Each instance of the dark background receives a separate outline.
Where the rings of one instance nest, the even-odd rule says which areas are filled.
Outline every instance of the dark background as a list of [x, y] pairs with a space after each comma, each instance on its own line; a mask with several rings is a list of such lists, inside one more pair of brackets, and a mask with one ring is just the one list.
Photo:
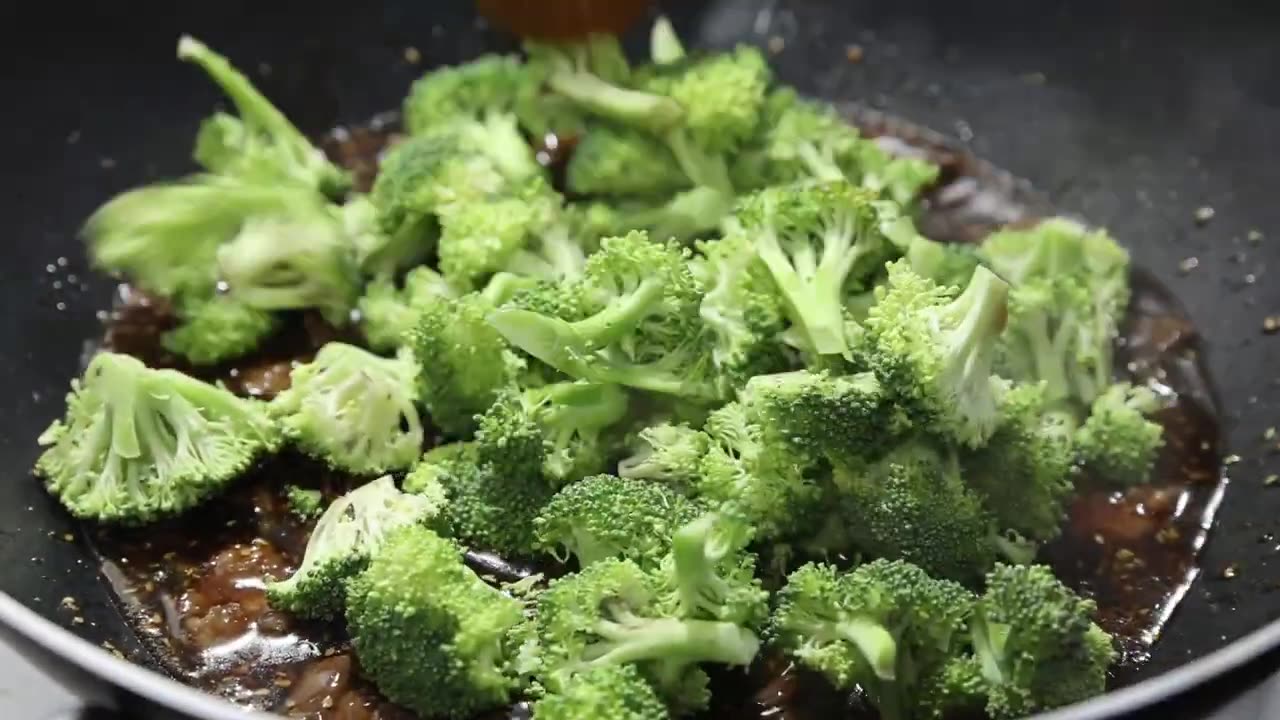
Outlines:
[[[1280, 337], [1262, 334], [1263, 318], [1280, 312], [1280, 53], [1280, 17], [1264, 4], [1183, 2], [771, 2], [667, 3], [684, 37], [716, 48], [742, 41], [782, 48], [773, 58], [780, 80], [832, 101], [860, 101], [954, 136], [981, 156], [1031, 181], [1063, 209], [1110, 228], [1143, 265], [1179, 294], [1202, 332], [1227, 416], [1230, 452], [1241, 455], [1198, 581], [1154, 652], [1149, 672], [1171, 668], [1280, 617], [1279, 488], [1263, 488], [1262, 479], [1280, 467], [1261, 434], [1280, 421]], [[88, 278], [74, 234], [83, 218], [110, 194], [145, 180], [184, 173], [195, 126], [219, 98], [198, 71], [173, 59], [177, 34], [189, 31], [229, 56], [308, 131], [360, 120], [397, 105], [409, 82], [431, 64], [459, 61], [512, 42], [478, 22], [466, 3], [424, 1], [339, 4], [226, 0], [216, 3], [10, 3], [0, 10], [0, 187], [0, 378], [10, 390], [0, 408], [0, 513], [0, 587], [64, 624], [70, 621], [58, 601], [74, 587], [97, 643], [105, 640], [136, 659], [146, 659], [120, 626], [104, 592], [83, 585], [91, 572], [77, 543], [60, 539], [73, 529], [24, 473], [36, 454], [32, 439], [60, 410], [67, 379], [75, 374], [84, 339], [98, 333], [95, 313], [109, 303], [109, 284]], [[1213, 207], [1213, 220], [1201, 227], [1192, 217], [1199, 207]], [[849, 45], [862, 49], [861, 62], [849, 61]], [[406, 61], [407, 47], [417, 48], [421, 62]], [[1235, 678], [1239, 686], [1265, 671]]]

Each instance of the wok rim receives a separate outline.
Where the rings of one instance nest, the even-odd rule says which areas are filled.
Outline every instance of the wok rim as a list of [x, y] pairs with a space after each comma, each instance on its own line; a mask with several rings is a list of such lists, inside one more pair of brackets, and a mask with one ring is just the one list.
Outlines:
[[[250, 710], [114, 655], [45, 618], [7, 594], [0, 591], [0, 624], [104, 682], [154, 702], [166, 708], [203, 720], [234, 720], [279, 718], [273, 714]], [[1210, 653], [1149, 679], [1077, 704], [1035, 716], [1028, 720], [1100, 720], [1117, 717], [1174, 697], [1239, 668], [1280, 646], [1280, 620], [1275, 620]]]

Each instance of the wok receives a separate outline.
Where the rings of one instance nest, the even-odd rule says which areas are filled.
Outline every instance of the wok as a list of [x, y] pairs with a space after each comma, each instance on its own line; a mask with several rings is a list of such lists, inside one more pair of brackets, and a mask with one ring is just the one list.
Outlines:
[[[778, 77], [815, 96], [858, 105], [858, 118], [875, 121], [878, 110], [938, 129], [955, 146], [1013, 174], [974, 164], [975, 171], [1006, 193], [1105, 225], [1132, 251], [1135, 264], [1179, 298], [1199, 337], [1183, 337], [1188, 358], [1206, 364], [1213, 382], [1197, 390], [1204, 403], [1219, 409], [1229, 478], [1213, 530], [1199, 560], [1200, 571], [1145, 661], [1116, 679], [1124, 688], [1051, 717], [1074, 720], [1124, 716], [1145, 707], [1160, 717], [1197, 717], [1220, 698], [1256, 683], [1280, 662], [1280, 564], [1275, 529], [1280, 493], [1262, 480], [1280, 467], [1263, 433], [1280, 416], [1280, 386], [1274, 375], [1280, 340], [1264, 333], [1264, 318], [1280, 309], [1280, 285], [1270, 277], [1280, 266], [1280, 55], [1276, 13], [1230, 3], [1150, 2], [931, 3], [728, 0], [709, 3], [669, 3], [667, 10], [684, 36], [701, 46], [723, 47], [742, 41], [772, 46]], [[172, 57], [179, 33], [194, 33], [254, 73], [264, 90], [309, 132], [364, 119], [395, 106], [423, 67], [461, 61], [513, 42], [479, 23], [469, 3], [412, 1], [354, 3], [224, 0], [218, 3], [9, 4], [0, 13], [0, 35], [6, 40], [3, 186], [7, 241], [0, 248], [0, 374], [9, 388], [0, 406], [0, 625], [24, 652], [82, 692], [87, 704], [124, 709], [130, 717], [244, 718], [244, 712], [162, 676], [156, 659], [124, 620], [81, 530], [27, 473], [37, 453], [34, 438], [63, 409], [62, 398], [111, 298], [113, 283], [88, 272], [75, 231], [94, 206], [126, 186], [190, 171], [189, 148], [197, 124], [218, 99], [212, 86]], [[1043, 195], [1033, 193], [1011, 177], [1026, 177]], [[406, 61], [406, 47], [417, 48], [421, 63]]]

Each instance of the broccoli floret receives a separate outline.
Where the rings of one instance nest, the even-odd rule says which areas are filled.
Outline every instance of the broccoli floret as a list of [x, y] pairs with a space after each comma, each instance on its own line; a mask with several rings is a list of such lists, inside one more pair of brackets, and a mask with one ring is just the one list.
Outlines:
[[560, 490], [541, 511], [535, 520], [538, 542], [543, 549], [554, 554], [563, 553], [562, 562], [570, 555], [576, 557], [580, 566], [584, 567], [608, 558], [623, 558], [631, 560], [647, 570], [655, 569], [669, 550], [675, 530], [698, 517], [702, 510], [697, 503], [661, 484], [607, 475], [597, 475], [572, 484]]
[[239, 117], [217, 112], [202, 124], [197, 138], [195, 160], [211, 172], [267, 183], [289, 182], [320, 191], [330, 197], [339, 198], [351, 187], [351, 176], [332, 163], [226, 59], [190, 36], [182, 36], [177, 45], [178, 58], [199, 65], [231, 100]]
[[641, 429], [636, 442], [640, 449], [618, 463], [618, 474], [625, 478], [665, 481], [680, 486], [691, 486], [695, 484], [700, 474], [703, 459], [710, 450], [711, 439], [706, 433], [688, 426], [666, 423]]
[[53, 422], [37, 440], [45, 449], [35, 464], [34, 473], [44, 479], [47, 488], [74, 516], [106, 522], [143, 523], [190, 509], [247, 471], [259, 457], [277, 450], [279, 435], [262, 405], [172, 370], [153, 370], [127, 355], [105, 352], [94, 356], [82, 379], [72, 382], [65, 418]]
[[421, 459], [405, 477], [402, 489], [407, 493], [428, 494], [443, 492], [454, 477], [476, 464], [474, 442], [455, 442], [434, 447], [424, 453]]
[[658, 139], [641, 131], [611, 124], [601, 124], [592, 126], [575, 147], [566, 169], [566, 187], [573, 192], [580, 194], [618, 196], [658, 196], [677, 192], [690, 188], [690, 182], [668, 147]]
[[331, 341], [322, 347], [313, 360], [292, 369], [291, 387], [272, 399], [271, 410], [289, 439], [307, 454], [325, 460], [330, 466], [359, 475], [374, 475], [408, 468], [419, 457], [425, 432], [415, 402], [416, 363], [404, 353], [399, 358], [381, 358], [353, 345]]
[[707, 701], [706, 677], [695, 665], [705, 662], [747, 666], [758, 653], [759, 640], [753, 631], [731, 622], [680, 618], [662, 610], [663, 584], [629, 560], [607, 559], [588, 566], [582, 572], [553, 580], [537, 599], [536, 628], [539, 663], [537, 674], [543, 686], [553, 693], [562, 693], [574, 685], [581, 674], [600, 667], [635, 664], [669, 703], [692, 709], [704, 707]]
[[941, 286], [951, 286], [962, 288], [967, 286], [979, 261], [976, 250], [970, 245], [958, 243], [942, 243], [917, 235], [909, 241], [905, 254], [905, 259], [916, 274], [929, 279]]
[[563, 692], [546, 694], [533, 704], [532, 712], [534, 720], [583, 720], [589, 718], [615, 720], [668, 720], [670, 715], [665, 704], [634, 665], [607, 665], [580, 672]]
[[446, 502], [440, 493], [412, 494], [399, 492], [390, 476], [382, 476], [334, 500], [323, 513], [312, 532], [298, 567], [288, 578], [267, 583], [267, 598], [273, 607], [307, 618], [330, 619], [342, 611], [348, 581], [360, 573], [378, 552], [392, 531], [403, 526], [434, 523]]
[[522, 620], [521, 602], [487, 585], [465, 565], [459, 547], [425, 528], [412, 526], [393, 533], [375, 555], [366, 570], [349, 583], [346, 618], [361, 667], [387, 698], [427, 718], [468, 718], [506, 703], [517, 685], [509, 667], [508, 632]]
[[314, 519], [320, 516], [325, 508], [323, 492], [317, 489], [308, 489], [294, 485], [290, 485], [285, 488], [285, 497], [289, 507], [289, 511], [298, 518], [305, 521]]
[[702, 294], [687, 265], [688, 253], [675, 245], [651, 242], [643, 232], [603, 239], [600, 251], [589, 257], [579, 293], [583, 318], [570, 320], [519, 308], [502, 308], [489, 316], [489, 321], [509, 342], [550, 366], [573, 377], [680, 396], [711, 399], [715, 397], [705, 340], [697, 313]]
[[274, 313], [254, 308], [224, 295], [218, 295], [211, 298], [184, 300], [178, 310], [179, 326], [162, 334], [161, 341], [164, 349], [183, 357], [195, 365], [211, 365], [248, 354], [258, 347], [262, 340], [272, 335], [280, 326], [279, 317]]
[[887, 398], [875, 373], [865, 372], [844, 376], [802, 370], [754, 377], [747, 384], [741, 398], [759, 415], [761, 425], [772, 429], [800, 452], [813, 456], [854, 457], [869, 458], [890, 445], [908, 429], [909, 421]]
[[1014, 286], [1009, 299], [1009, 328], [1001, 348], [1000, 371], [1015, 380], [1045, 380], [1050, 402], [1072, 401], [1086, 407], [1112, 383], [1114, 353], [1113, 346], [1129, 297], [1127, 253], [1103, 231], [1091, 231], [1071, 221], [1055, 217], [1027, 230], [1006, 230], [990, 235], [979, 250], [983, 261]]
[[890, 238], [904, 232], [914, 233], [909, 220], [898, 213], [897, 207], [843, 181], [814, 185], [769, 188], [745, 199], [736, 218], [785, 298], [792, 321], [802, 330], [808, 350], [818, 355], [848, 355], [850, 350], [843, 307], [844, 298], [896, 252]]
[[201, 175], [183, 182], [151, 185], [121, 193], [98, 209], [87, 221], [83, 231], [94, 266], [102, 270], [123, 274], [144, 290], [167, 297], [204, 299], [212, 296], [217, 282], [217, 251], [220, 246], [234, 238], [248, 219], [298, 213], [313, 213], [320, 207], [316, 193], [289, 186], [247, 182], [214, 175]]
[[1117, 382], [1095, 399], [1089, 416], [1075, 434], [1076, 447], [1083, 462], [1108, 482], [1121, 486], [1146, 482], [1149, 478], [1159, 451], [1164, 442], [1162, 425], [1147, 418], [1161, 407], [1160, 398], [1150, 388]]
[[881, 460], [869, 464], [856, 461], [835, 464], [833, 476], [845, 534], [853, 547], [870, 557], [905, 560], [919, 566], [931, 575], [973, 584], [995, 563], [1000, 545], [992, 516], [982, 504], [980, 498], [962, 482], [955, 459], [920, 441], [910, 441], [889, 451]]
[[759, 49], [748, 45], [740, 45], [732, 51], [712, 54], [657, 68], [646, 84], [646, 90], [668, 96], [683, 108], [682, 127], [694, 143], [712, 154], [728, 154], [734, 152], [753, 137], [760, 121], [768, 87], [772, 79], [771, 70]]
[[792, 573], [780, 593], [770, 629], [771, 641], [802, 664], [822, 674], [841, 691], [860, 686], [885, 720], [905, 720], [919, 716], [920, 690], [927, 679], [957, 653], [963, 643], [965, 623], [973, 609], [975, 597], [963, 587], [950, 581], [934, 579], [917, 566], [901, 561], [876, 560], [843, 574], [830, 565], [807, 564]]
[[422, 308], [434, 303], [456, 298], [458, 293], [436, 271], [427, 266], [420, 266], [407, 273], [400, 288], [390, 279], [384, 277], [376, 278], [365, 286], [364, 293], [357, 302], [361, 327], [366, 340], [373, 349], [383, 352], [393, 351], [406, 345], [408, 333], [414, 328]]
[[670, 558], [663, 564], [663, 575], [674, 590], [675, 613], [680, 617], [708, 619], [731, 622], [756, 631], [763, 624], [768, 614], [768, 594], [755, 577], [755, 556], [744, 549], [753, 537], [752, 527], [742, 517], [725, 512], [705, 513], [680, 527], [672, 538]]
[[750, 377], [785, 370], [793, 364], [779, 338], [786, 326], [786, 309], [782, 297], [767, 268], [755, 253], [746, 235], [736, 234], [722, 239], [698, 244], [699, 253], [690, 261], [690, 269], [703, 288], [704, 294], [699, 310], [700, 317], [715, 338], [711, 354], [723, 392], [726, 396], [740, 389]]
[[884, 385], [917, 420], [919, 427], [970, 447], [981, 446], [990, 436], [998, 422], [997, 399], [1000, 385], [992, 375], [998, 340], [1005, 327], [1008, 285], [988, 270], [979, 266], [966, 289], [958, 295], [914, 273], [904, 261], [890, 264], [888, 286], [877, 290], [877, 300], [864, 324], [869, 336], [868, 361]]
[[747, 406], [735, 402], [718, 409], [709, 416], [703, 430], [711, 439], [709, 450], [703, 459], [695, 487], [697, 493], [709, 501], [723, 506], [732, 514], [746, 519], [754, 528], [757, 541], [770, 541], [789, 537], [803, 530], [815, 514], [821, 495], [821, 487], [814, 472], [813, 459], [797, 452], [770, 428], [763, 425]]
[[514, 109], [514, 101], [526, 79], [518, 57], [493, 54], [487, 54], [461, 65], [435, 68], [413, 83], [403, 105], [404, 128], [411, 134], [418, 134], [451, 124], [461, 118], [479, 119], [492, 112], [508, 112]]
[[[1105, 691], [1106, 671], [1115, 654], [1109, 635], [1094, 623], [1095, 602], [1079, 597], [1058, 580], [1047, 566], [999, 566], [987, 577], [985, 594], [980, 599], [970, 625], [975, 658], [981, 674], [980, 697], [985, 700], [985, 710], [992, 718], [1011, 719], [1084, 700]], [[964, 680], [952, 695], [960, 695], [964, 689], [976, 690], [973, 676], [958, 673], [954, 680]]]
[[528, 184], [518, 195], [491, 200], [457, 203], [442, 211], [440, 220], [442, 231], [439, 243], [440, 268], [446, 278], [457, 287], [474, 287], [497, 273], [508, 273], [520, 277], [552, 282], [564, 282], [577, 279], [583, 271], [586, 253], [572, 233], [571, 220], [561, 208], [561, 198], [538, 180]]
[[486, 321], [494, 307], [481, 295], [473, 293], [451, 300], [442, 300], [421, 307], [416, 325], [408, 334], [409, 346], [419, 365], [419, 396], [435, 425], [449, 435], [461, 436], [469, 434], [475, 427], [474, 416], [485, 411], [493, 402], [498, 392], [526, 373], [526, 362], [512, 352], [504, 337]]
[[1057, 537], [1066, 514], [1066, 506], [1074, 494], [1073, 472], [1074, 464], [1072, 433], [1074, 424], [1070, 417], [1047, 407], [1044, 384], [1018, 384], [1002, 396], [1000, 403], [1001, 420], [985, 447], [965, 453], [962, 457], [963, 476], [967, 484], [978, 492], [1000, 527], [1012, 530], [1032, 541], [1047, 541]]
[[307, 215], [255, 218], [246, 221], [234, 239], [221, 245], [217, 252], [217, 266], [232, 298], [252, 307], [265, 310], [316, 308], [332, 325], [346, 325], [350, 320], [350, 313], [361, 290], [360, 274], [356, 264], [353, 247], [339, 222], [328, 212]]

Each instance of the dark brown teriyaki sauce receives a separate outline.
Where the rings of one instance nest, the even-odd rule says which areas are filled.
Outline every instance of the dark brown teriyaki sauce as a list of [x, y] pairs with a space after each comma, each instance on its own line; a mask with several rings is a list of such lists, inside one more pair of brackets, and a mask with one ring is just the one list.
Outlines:
[[[300, 560], [311, 526], [290, 514], [281, 493], [288, 484], [319, 488], [334, 497], [357, 482], [289, 452], [266, 461], [224, 496], [179, 519], [138, 529], [91, 529], [104, 574], [116, 589], [124, 610], [166, 671], [189, 683], [247, 706], [318, 720], [408, 720], [413, 715], [385, 701], [361, 675], [341, 623], [304, 622], [272, 610], [264, 599], [264, 582], [289, 575]], [[1117, 350], [1117, 367], [1134, 379], [1153, 382], [1168, 394], [1160, 419], [1166, 430], [1166, 445], [1151, 483], [1121, 492], [1085, 476], [1061, 538], [1044, 549], [1042, 558], [1073, 586], [1098, 600], [1098, 622], [1117, 637], [1122, 654], [1112, 684], [1129, 682], [1197, 572], [1196, 555], [1206, 538], [1223, 486], [1217, 415], [1210, 382], [1198, 357], [1198, 335], [1177, 303], [1153, 278], [1135, 270], [1131, 305]], [[942, 167], [941, 179], [926, 195], [919, 228], [935, 240], [974, 243], [999, 226], [1030, 224], [1053, 210], [1021, 182], [949, 145], [933, 133], [871, 112], [855, 112], [855, 122], [894, 152], [924, 154]], [[162, 350], [158, 337], [175, 322], [168, 304], [122, 285], [103, 340], [106, 347], [138, 356], [155, 366], [176, 367], [227, 385], [236, 393], [268, 398], [288, 387], [290, 370], [331, 339], [359, 340], [310, 313], [299, 313], [254, 356], [209, 369], [188, 368]], [[707, 717], [805, 719], [874, 717], [857, 697], [835, 692], [820, 678], [776, 656], [763, 656], [748, 670], [712, 668], [713, 706]], [[354, 172], [357, 189], [368, 190], [384, 149], [400, 139], [391, 118], [379, 118], [365, 127], [336, 129], [324, 145], [330, 156]], [[467, 560], [481, 576], [509, 582], [541, 569], [509, 563], [490, 554], [470, 553]], [[558, 175], [574, 140], [546, 138], [537, 154]], [[489, 717], [528, 717], [526, 704]]]

